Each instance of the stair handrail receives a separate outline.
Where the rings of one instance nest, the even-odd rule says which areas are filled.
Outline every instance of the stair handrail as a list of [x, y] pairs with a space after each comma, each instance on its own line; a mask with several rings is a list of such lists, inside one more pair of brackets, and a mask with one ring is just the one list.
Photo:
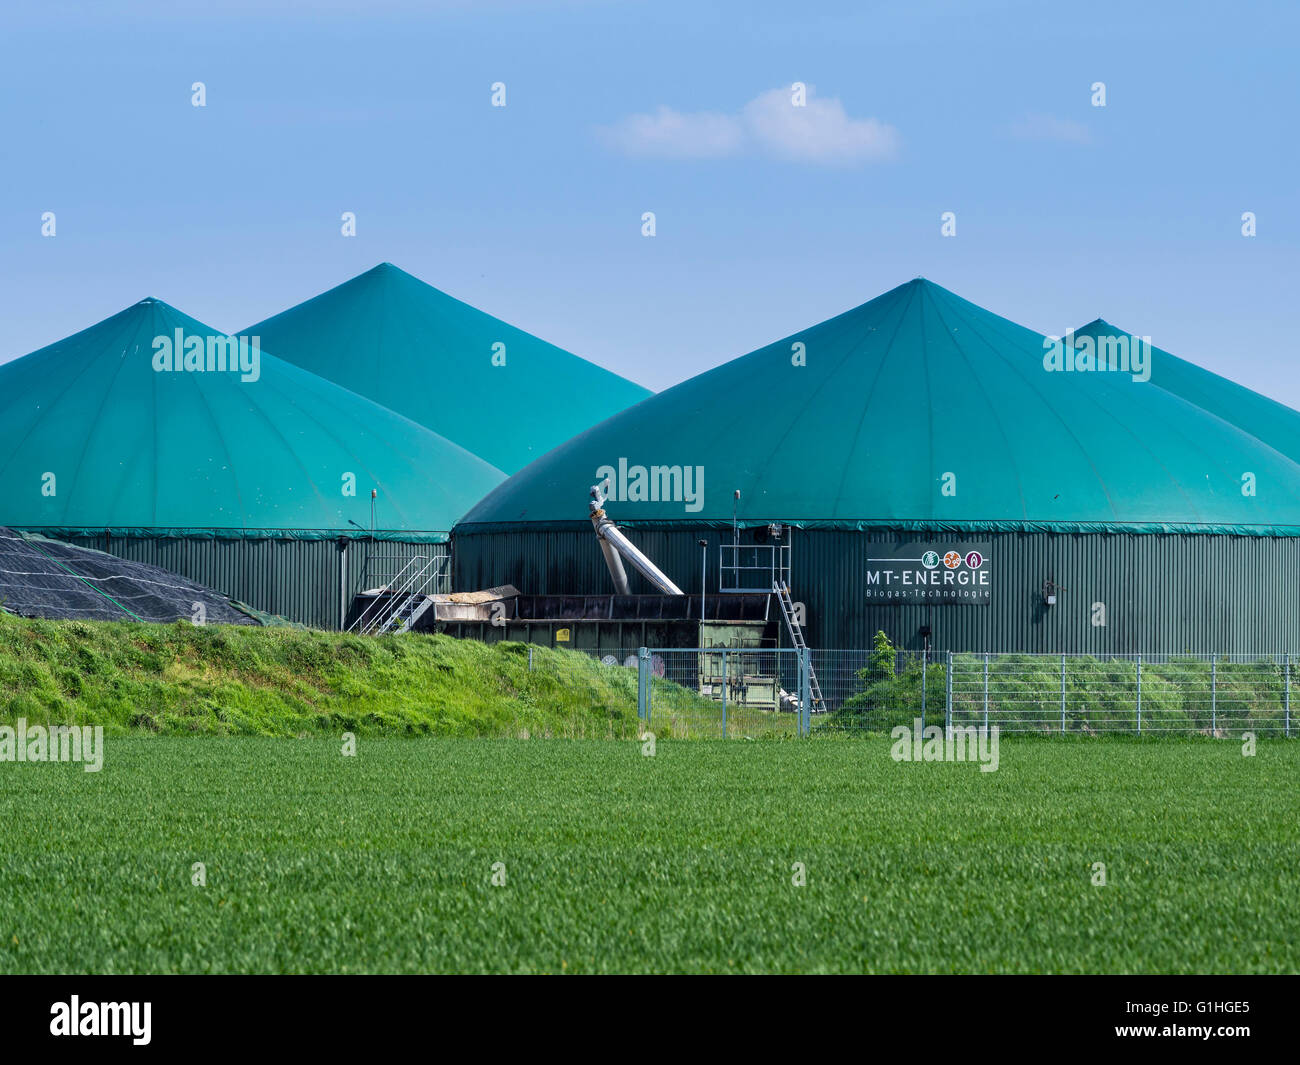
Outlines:
[[[381, 619], [375, 619], [368, 630], [363, 630], [363, 634], [368, 635], [378, 630], [381, 634], [391, 628], [394, 619], [410, 604], [425, 594], [430, 582], [438, 576], [443, 556], [434, 556], [426, 560], [424, 556], [415, 556], [411, 562], [424, 560], [426, 564], [408, 577], [402, 588], [392, 594], [390, 601], [393, 605], [393, 609]], [[416, 584], [431, 568], [433, 572], [417, 589]], [[403, 567], [403, 572], [409, 567]]]
[[[382, 622], [376, 621], [372, 627], [382, 633], [389, 631], [397, 620], [414, 604], [419, 600], [426, 597], [430, 581], [436, 579], [439, 568], [439, 560], [434, 558], [410, 577], [402, 589], [393, 596], [394, 607], [384, 618]], [[416, 584], [431, 568], [435, 571], [417, 588]]]
[[345, 631], [350, 632], [355, 630], [361, 634], [369, 634], [366, 625], [370, 614], [383, 603], [382, 596], [386, 593], [391, 593], [393, 585], [397, 583], [410, 568], [417, 563], [426, 561], [426, 557], [422, 555], [415, 555], [403, 566], [388, 584], [381, 588], [373, 601]]

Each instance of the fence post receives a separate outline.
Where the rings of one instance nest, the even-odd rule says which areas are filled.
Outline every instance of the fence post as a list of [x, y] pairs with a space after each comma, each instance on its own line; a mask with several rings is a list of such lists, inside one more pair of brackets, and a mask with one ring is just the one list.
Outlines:
[[921, 698], [921, 714], [922, 728], [926, 727], [927, 707], [927, 678], [928, 646], [923, 651]]
[[648, 723], [650, 712], [649, 698], [650, 688], [649, 678], [650, 674], [650, 653], [646, 647], [640, 647], [638, 653], [638, 717]]
[[989, 727], [989, 668], [990, 656], [988, 652], [984, 653], [983, 670], [983, 707], [984, 719], [983, 723], [985, 735], [987, 736]]
[[1285, 692], [1284, 701], [1284, 711], [1285, 715], [1284, 728], [1284, 734], [1288, 739], [1290, 736], [1290, 656], [1288, 652], [1284, 659]]
[[727, 651], [723, 648], [722, 653], [722, 734], [725, 739], [727, 735], [727, 703], [729, 679]]
[[801, 734], [806, 737], [810, 734], [811, 706], [811, 677], [810, 649], [806, 647], [799, 650], [800, 702], [800, 722]]
[[1066, 731], [1066, 657], [1064, 653], [1060, 657], [1060, 700], [1061, 722], [1061, 733], [1064, 735]]
[[945, 738], [950, 738], [952, 731], [952, 706], [953, 694], [952, 671], [953, 657], [950, 649], [946, 654], [946, 679], [945, 702]]
[[1217, 732], [1217, 655], [1212, 656], [1211, 679], [1211, 700], [1212, 728], [1211, 735], [1214, 736]]
[[1137, 733], [1141, 735], [1141, 687], [1142, 665], [1142, 656], [1138, 653], [1136, 661], [1136, 713]]
[[528, 668], [531, 673], [534, 667], [533, 668], [534, 647], [530, 643], [528, 653]]

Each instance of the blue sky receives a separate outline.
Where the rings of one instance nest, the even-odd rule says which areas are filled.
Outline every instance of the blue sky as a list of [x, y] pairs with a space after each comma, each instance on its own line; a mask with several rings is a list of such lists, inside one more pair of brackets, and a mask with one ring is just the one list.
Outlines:
[[[80, 3], [19, 1], [0, 12], [0, 360], [18, 356], [95, 322], [148, 295], [218, 327], [235, 331], [387, 260], [460, 298], [657, 390], [833, 315], [920, 274], [1028, 327], [1056, 334], [1100, 315], [1184, 357], [1300, 408], [1289, 333], [1300, 276], [1300, 149], [1296, 144], [1300, 4], [943, 2], [826, 4], [537, 2], [413, 3], [383, 0]], [[793, 119], [774, 104], [797, 80], [810, 86], [810, 106]], [[340, 236], [341, 212], [357, 213], [357, 237]], [[942, 212], [956, 212], [957, 236], [940, 236]], [[206, 83], [207, 107], [191, 107], [192, 82]], [[1258, 236], [1241, 236], [1242, 212], [1256, 213]], [[657, 236], [641, 236], [642, 212], [656, 212]], [[507, 107], [492, 108], [490, 86], [505, 82]], [[56, 212], [57, 236], [41, 237], [44, 211]], [[1090, 104], [1095, 81], [1106, 83], [1107, 107]]]

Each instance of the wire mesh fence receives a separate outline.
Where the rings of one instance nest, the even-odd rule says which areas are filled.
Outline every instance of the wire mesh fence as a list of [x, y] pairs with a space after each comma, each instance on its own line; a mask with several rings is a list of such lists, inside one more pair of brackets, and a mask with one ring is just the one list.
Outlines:
[[[609, 727], [619, 733], [652, 731], [658, 736], [716, 738], [884, 733], [915, 725], [1049, 735], [1171, 734], [1291, 736], [1292, 656], [1283, 654], [1162, 655], [960, 654], [909, 652], [892, 649], [842, 650], [710, 647], [706, 648], [634, 648], [566, 653], [558, 661], [551, 650], [545, 669], [558, 674], [565, 692], [609, 711]], [[518, 645], [531, 667], [537, 646]], [[582, 659], [595, 658], [604, 668], [594, 672]]]
[[[557, 655], [553, 650], [519, 644], [519, 653], [527, 656], [527, 669], [544, 669], [559, 680], [568, 701], [607, 711], [611, 730], [617, 733], [630, 717], [639, 732], [650, 731], [661, 737], [690, 738], [755, 737], [806, 732], [806, 719], [801, 718], [801, 671], [796, 651], [765, 649], [619, 649], [585, 650]], [[585, 659], [601, 663], [594, 671]]]
[[1283, 654], [1162, 655], [1000, 654], [931, 654], [889, 651], [811, 651], [814, 667], [821, 678], [827, 712], [813, 717], [813, 728], [884, 731], [921, 719], [925, 725], [995, 726], [1004, 732], [1100, 734], [1104, 733], [1237, 735], [1247, 730], [1262, 735], [1291, 735], [1292, 656]]
[[715, 648], [627, 649], [597, 657], [628, 672], [634, 684], [641, 726], [664, 735], [719, 737], [811, 734], [815, 732], [888, 732], [899, 725], [994, 727], [1005, 733], [1070, 734], [1197, 734], [1225, 737], [1248, 731], [1261, 735], [1291, 736], [1292, 656], [1282, 654], [1164, 655], [957, 654], [872, 650], [723, 649]]
[[801, 688], [802, 676], [798, 654], [794, 650], [709, 648], [705, 649], [648, 650], [643, 658], [644, 690], [640, 702], [641, 716], [650, 729], [666, 729], [670, 734], [733, 737], [779, 733], [794, 735], [803, 730]]

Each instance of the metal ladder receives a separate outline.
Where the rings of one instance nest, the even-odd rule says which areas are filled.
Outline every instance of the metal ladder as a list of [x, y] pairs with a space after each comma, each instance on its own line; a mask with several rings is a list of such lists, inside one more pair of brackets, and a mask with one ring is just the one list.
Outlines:
[[[802, 628], [796, 616], [788, 584], [784, 579], [778, 579], [773, 582], [773, 590], [777, 597], [785, 623], [795, 649], [800, 652], [807, 650]], [[819, 684], [809, 654], [808, 664], [812, 712], [821, 712], [825, 706]]]

